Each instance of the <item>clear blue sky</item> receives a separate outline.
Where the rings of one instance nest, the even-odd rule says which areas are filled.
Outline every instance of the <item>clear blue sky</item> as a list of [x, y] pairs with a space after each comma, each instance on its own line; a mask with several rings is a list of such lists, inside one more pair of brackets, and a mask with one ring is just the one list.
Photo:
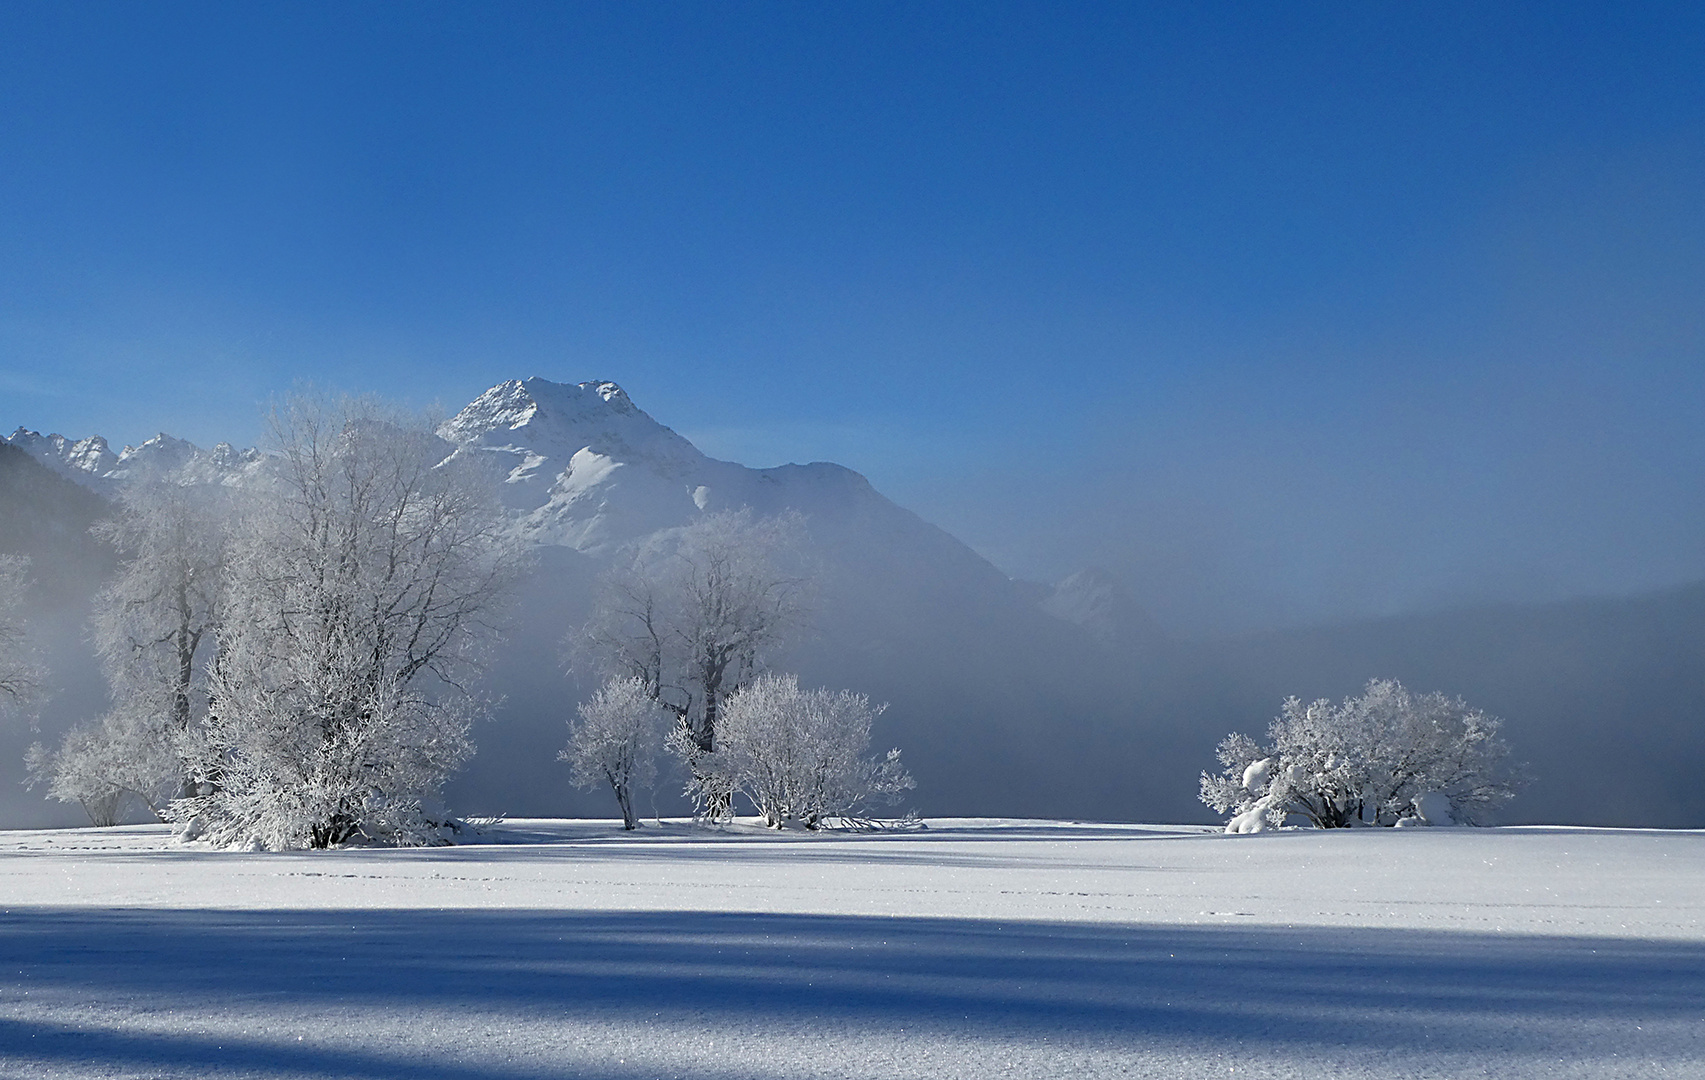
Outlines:
[[1164, 621], [1193, 632], [1482, 600], [1628, 591], [1705, 578], [1705, 11], [1695, 4], [1000, 5], [996, 4], [12, 4], [0, 13], [0, 424], [135, 442], [163, 429], [201, 442], [254, 440], [261, 401], [300, 380], [455, 407], [505, 377], [615, 378], [650, 412], [715, 454], [752, 464], [837, 459], [1018, 574], [1047, 578], [1093, 562], [1119, 574]]

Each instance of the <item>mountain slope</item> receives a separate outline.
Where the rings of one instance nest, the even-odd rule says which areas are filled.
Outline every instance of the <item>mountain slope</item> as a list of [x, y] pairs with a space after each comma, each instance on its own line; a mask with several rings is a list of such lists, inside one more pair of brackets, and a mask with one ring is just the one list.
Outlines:
[[90, 526], [112, 512], [111, 502], [38, 462], [24, 449], [0, 442], [0, 554], [25, 555], [32, 560], [35, 580], [52, 588], [82, 593], [89, 578], [104, 575], [112, 566], [112, 553], [90, 535]]
[[932, 572], [998, 589], [1008, 587], [1005, 576], [959, 541], [881, 496], [863, 476], [841, 466], [825, 462], [757, 469], [708, 457], [681, 436], [640, 410], [616, 384], [605, 380], [566, 385], [534, 377], [493, 387], [440, 427], [440, 435], [457, 446], [456, 455], [476, 462], [494, 478], [523, 535], [538, 543], [565, 547], [594, 556], [606, 556], [620, 545], [660, 529], [684, 525], [706, 511], [749, 508], [762, 516], [795, 509], [812, 521], [818, 540], [846, 557], [874, 550], [907, 549], [906, 562], [928, 564]]

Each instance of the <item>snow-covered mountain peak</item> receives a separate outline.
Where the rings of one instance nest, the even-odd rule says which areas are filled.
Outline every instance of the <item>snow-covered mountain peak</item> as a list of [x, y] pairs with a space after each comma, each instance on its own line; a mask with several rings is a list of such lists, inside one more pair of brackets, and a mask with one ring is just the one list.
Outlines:
[[114, 468], [108, 471], [109, 478], [115, 479], [145, 473], [158, 476], [170, 474], [195, 461], [203, 453], [194, 444], [164, 433], [160, 433], [135, 447], [127, 446], [119, 453]]
[[235, 470], [248, 468], [256, 466], [264, 459], [264, 455], [257, 449], [249, 448], [238, 450], [231, 443], [222, 441], [214, 446], [208, 453], [208, 460], [215, 468]]
[[558, 383], [538, 377], [522, 380], [510, 380], [489, 388], [442, 426], [446, 437], [461, 444], [484, 438], [497, 431], [521, 429], [537, 420], [594, 423], [607, 414], [623, 414], [637, 411], [623, 390], [613, 382]]
[[5, 441], [21, 449], [56, 472], [96, 491], [108, 492], [117, 484], [144, 477], [178, 482], [238, 484], [263, 467], [263, 455], [252, 449], [239, 451], [224, 443], [208, 452], [185, 440], [162, 433], [135, 446], [114, 454], [105, 438], [98, 435], [74, 441], [60, 434], [45, 435], [20, 427]]
[[539, 405], [521, 380], [510, 380], [488, 389], [441, 426], [440, 433], [447, 438], [460, 443], [474, 442], [500, 430], [511, 430], [524, 426], [538, 411]]
[[439, 428], [439, 435], [457, 446], [457, 455], [477, 461], [501, 482], [504, 502], [520, 516], [523, 530], [542, 542], [563, 544], [582, 550], [599, 549], [661, 527], [679, 524], [695, 510], [693, 492], [706, 483], [703, 473], [718, 466], [685, 439], [635, 406], [618, 384], [603, 379], [567, 385], [536, 377], [502, 383], [489, 389]]
[[908, 515], [889, 504], [858, 474], [827, 462], [759, 470], [711, 458], [636, 406], [618, 384], [604, 379], [571, 384], [531, 377], [495, 385], [440, 427], [439, 434], [457, 447], [455, 456], [475, 463], [493, 477], [523, 536], [595, 555], [660, 529], [681, 526], [706, 512], [747, 507], [763, 515], [788, 509], [837, 520], [870, 513], [902, 530], [913, 528]]
[[106, 439], [98, 435], [79, 440], [72, 440], [58, 433], [46, 435], [20, 426], [6, 441], [12, 445], [24, 450], [60, 474], [86, 484], [93, 479], [102, 477], [117, 465], [119, 456], [111, 451]]
[[[617, 383], [603, 379], [569, 384], [535, 377], [503, 382], [485, 391], [437, 429], [450, 457], [473, 465], [488, 479], [511, 514], [517, 534], [540, 545], [565, 547], [594, 557], [662, 529], [681, 527], [706, 513], [747, 508], [761, 515], [797, 510], [820, 526], [824, 543], [865, 561], [906, 550], [906, 563], [935, 566], [939, 576], [1006, 580], [961, 544], [886, 500], [857, 472], [825, 462], [757, 469], [709, 457], [637, 406]], [[104, 494], [142, 478], [231, 485], [264, 482], [273, 458], [221, 443], [208, 451], [164, 433], [116, 455], [99, 436], [79, 442], [20, 429], [9, 441], [60, 473]]]
[[440, 435], [458, 445], [494, 449], [525, 450], [565, 461], [582, 449], [624, 460], [638, 455], [656, 464], [696, 462], [702, 456], [686, 440], [639, 409], [616, 383], [602, 380], [567, 385], [536, 377], [502, 383], [486, 391], [440, 428]]
[[591, 384], [582, 384], [582, 386], [591, 385], [596, 393], [615, 408], [621, 409], [633, 407], [631, 401], [621, 387], [614, 382], [604, 381]]

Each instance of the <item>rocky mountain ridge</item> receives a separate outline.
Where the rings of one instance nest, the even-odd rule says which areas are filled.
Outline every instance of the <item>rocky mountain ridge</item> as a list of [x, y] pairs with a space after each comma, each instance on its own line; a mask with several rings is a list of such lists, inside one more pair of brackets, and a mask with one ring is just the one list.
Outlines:
[[252, 448], [239, 450], [224, 441], [209, 450], [165, 433], [115, 453], [102, 435], [73, 440], [57, 433], [45, 435], [20, 426], [4, 442], [23, 451], [56, 473], [102, 494], [110, 494], [126, 481], [144, 476], [165, 477], [185, 482], [241, 484], [264, 466], [264, 454]]

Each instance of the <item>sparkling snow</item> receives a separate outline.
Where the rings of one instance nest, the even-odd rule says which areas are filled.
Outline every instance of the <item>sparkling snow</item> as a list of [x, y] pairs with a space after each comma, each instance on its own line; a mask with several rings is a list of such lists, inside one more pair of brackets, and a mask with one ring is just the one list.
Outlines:
[[162, 827], [0, 833], [0, 1075], [13, 1076], [182, 1077], [931, 1077], [1582, 1077], [1705, 1076], [1705, 833], [1561, 828], [1366, 830], [1226, 836], [1202, 828], [938, 819], [924, 832], [816, 835], [666, 824], [626, 836], [608, 822], [512, 821], [487, 829], [481, 843], [440, 849], [257, 854], [174, 845]]

